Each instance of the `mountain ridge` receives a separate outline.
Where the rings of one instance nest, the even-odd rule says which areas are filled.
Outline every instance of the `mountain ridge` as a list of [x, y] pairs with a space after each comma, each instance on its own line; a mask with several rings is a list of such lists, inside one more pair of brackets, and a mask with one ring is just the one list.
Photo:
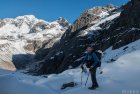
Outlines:
[[[15, 18], [11, 18], [1, 19], [0, 22], [0, 51], [1, 49], [0, 58], [0, 64], [3, 66], [0, 68], [4, 68], [3, 63], [8, 64], [6, 65], [5, 66], [7, 70], [9, 68], [7, 67], [10, 63], [9, 71], [11, 69], [13, 70], [21, 68], [27, 64], [25, 63], [24, 65], [24, 62], [31, 62], [33, 58], [32, 54], [34, 54], [37, 49], [41, 48], [43, 44], [47, 44], [48, 41], [51, 41], [51, 43], [48, 43], [48, 47], [51, 47], [55, 41], [59, 41], [58, 40], [64, 32], [69, 26], [70, 25], [68, 21], [63, 18], [59, 18], [58, 20], [51, 22], [47, 22], [43, 20], [39, 19], [38, 19], [33, 15], [26, 15], [22, 16], [19, 16]], [[32, 55], [27, 55], [30, 54]], [[23, 60], [24, 59], [26, 60]], [[17, 63], [18, 62], [20, 63]]]

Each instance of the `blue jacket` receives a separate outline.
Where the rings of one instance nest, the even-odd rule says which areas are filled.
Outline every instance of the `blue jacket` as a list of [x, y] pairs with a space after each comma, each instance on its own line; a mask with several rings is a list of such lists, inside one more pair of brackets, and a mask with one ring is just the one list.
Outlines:
[[[86, 53], [82, 61], [82, 64], [85, 64], [87, 59], [94, 59], [93, 60], [94, 62], [93, 67], [95, 67], [99, 61], [99, 60], [96, 54], [94, 53], [96, 52], [91, 52], [93, 53]], [[90, 58], [88, 58], [88, 57], [89, 57]]]

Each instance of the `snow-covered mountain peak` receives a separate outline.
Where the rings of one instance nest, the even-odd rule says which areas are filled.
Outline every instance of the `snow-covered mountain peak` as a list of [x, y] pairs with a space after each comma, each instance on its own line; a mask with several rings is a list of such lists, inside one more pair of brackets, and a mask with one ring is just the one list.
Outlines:
[[25, 15], [23, 16], [19, 16], [15, 18], [18, 19], [25, 19], [23, 18], [27, 19], [32, 20], [37, 18], [33, 15]]
[[94, 14], [94, 15], [99, 14], [103, 11], [105, 12], [109, 12], [117, 8], [117, 7], [112, 4], [107, 4], [109, 5], [101, 6], [97, 6], [90, 9], [86, 11], [85, 12], [85, 13]]
[[[97, 6], [87, 10], [83, 13], [82, 13], [78, 19], [76, 20], [72, 26], [71, 32], [73, 32], [77, 30], [81, 29], [86, 26], [90, 26], [95, 25], [93, 23], [94, 20], [94, 23], [96, 23], [108, 16], [111, 15], [111, 11], [116, 10], [114, 9], [118, 8], [113, 5], [108, 5], [104, 6]], [[92, 25], [91, 24], [92, 22]]]
[[70, 24], [65, 18], [61, 17], [57, 20], [56, 20], [62, 27], [66, 27], [66, 28], [70, 26]]
[[35, 22], [39, 20], [33, 15], [25, 15], [23, 16], [18, 16], [15, 18], [8, 18], [2, 19], [4, 22], [9, 23], [18, 22], [16, 23], [23, 22]]
[[[7, 49], [9, 50], [7, 50], [2, 53], [0, 53], [0, 64], [4, 65], [2, 64], [5, 62], [7, 62], [11, 64], [13, 63], [12, 60], [13, 56], [17, 54], [22, 54], [31, 53], [31, 54], [35, 52], [38, 49], [42, 47], [43, 43], [47, 43], [48, 44], [48, 48], [52, 46], [55, 42], [59, 40], [62, 35], [66, 30], [69, 26], [70, 25], [68, 21], [66, 19], [62, 18], [58, 20], [52, 22], [48, 22], [44, 20], [36, 18], [34, 15], [25, 15], [23, 16], [19, 16], [15, 18], [12, 18], [0, 19], [0, 42], [3, 42], [1, 43], [0, 44], [0, 50]], [[8, 66], [6, 64], [3, 68], [4, 68]], [[13, 44], [15, 45], [10, 45]], [[12, 50], [15, 49], [17, 50]]]
[[60, 22], [68, 22], [65, 18], [61, 17], [60, 17], [55, 21]]
[[106, 5], [105, 6], [105, 7], [110, 8], [116, 9], [118, 7], [112, 4], [108, 4]]
[[[64, 31], [67, 29], [70, 24], [69, 23], [66, 19], [62, 18], [60, 18], [57, 20], [52, 22], [48, 22], [44, 20], [38, 19], [33, 15], [25, 15], [23, 16], [19, 16], [15, 18], [11, 18], [1, 19], [0, 22], [0, 32], [2, 32], [1, 35], [3, 35], [7, 34], [8, 31], [8, 34], [12, 35], [14, 35], [10, 33], [13, 32], [17, 34], [17, 32], [26, 34], [29, 33], [33, 33], [37, 32], [35, 31], [39, 32], [50, 29], [55, 28], [59, 29], [63, 29], [64, 27]], [[39, 28], [36, 30], [35, 29], [35, 28]]]

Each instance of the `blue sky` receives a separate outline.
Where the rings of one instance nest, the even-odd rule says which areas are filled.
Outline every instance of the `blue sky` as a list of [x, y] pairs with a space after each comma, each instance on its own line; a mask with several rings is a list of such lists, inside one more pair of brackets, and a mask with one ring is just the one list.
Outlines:
[[102, 6], [110, 3], [115, 5], [119, 6], [126, 3], [129, 0], [0, 0], [0, 18], [12, 18], [17, 16], [26, 15], [30, 15], [30, 14], [34, 15], [38, 18], [43, 19], [47, 21], [52, 21], [58, 19], [59, 17], [63, 17], [65, 18], [72, 23], [82, 12], [86, 10], [95, 6]]

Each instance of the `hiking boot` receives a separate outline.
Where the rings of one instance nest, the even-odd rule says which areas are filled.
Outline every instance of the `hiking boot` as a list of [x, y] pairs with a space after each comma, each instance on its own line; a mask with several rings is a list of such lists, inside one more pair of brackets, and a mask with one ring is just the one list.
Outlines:
[[94, 90], [100, 86], [91, 86], [93, 87], [90, 87], [87, 89]]
[[92, 87], [94, 86], [87, 88], [90, 90], [95, 90], [96, 88], [97, 87]]
[[93, 87], [97, 88], [100, 86], [97, 85]]

